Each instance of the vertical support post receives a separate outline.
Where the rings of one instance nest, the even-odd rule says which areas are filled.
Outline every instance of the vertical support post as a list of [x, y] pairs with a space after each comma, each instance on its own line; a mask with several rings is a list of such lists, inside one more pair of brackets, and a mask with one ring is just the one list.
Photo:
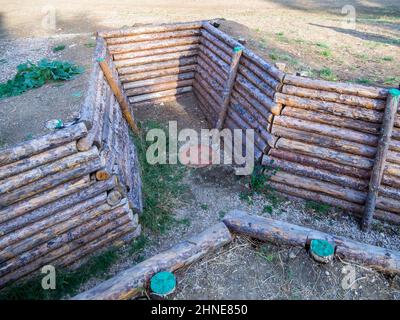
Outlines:
[[112, 72], [106, 61], [103, 59], [98, 59], [98, 62], [108, 83], [118, 102], [121, 108], [124, 117], [133, 131], [137, 134], [140, 132], [134, 121], [133, 117], [130, 112], [128, 103], [118, 84], [116, 79], [114, 79]]
[[400, 93], [400, 91], [396, 89], [391, 89], [388, 96], [382, 124], [381, 135], [378, 143], [376, 156], [370, 180], [368, 193], [364, 209], [364, 213], [361, 225], [362, 231], [368, 231], [370, 228], [374, 213], [378, 194], [382, 178], [392, 134], [394, 123], [398, 108]]
[[221, 131], [227, 114], [227, 111], [229, 106], [230, 98], [237, 72], [240, 58], [242, 54], [242, 47], [238, 46], [233, 48], [233, 53], [232, 60], [230, 66], [227, 82], [223, 91], [222, 104], [218, 119], [216, 124], [216, 128]]

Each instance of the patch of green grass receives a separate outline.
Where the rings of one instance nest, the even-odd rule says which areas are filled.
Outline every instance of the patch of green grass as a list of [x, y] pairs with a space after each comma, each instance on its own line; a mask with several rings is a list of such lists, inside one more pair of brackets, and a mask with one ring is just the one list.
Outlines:
[[270, 252], [270, 247], [267, 245], [262, 245], [258, 248], [257, 252], [257, 256], [258, 255], [264, 259], [268, 262], [271, 263], [275, 261], [277, 257], [277, 254], [273, 252]]
[[395, 59], [391, 56], [386, 56], [382, 58], [383, 61], [390, 62], [394, 60]]
[[55, 52], [61, 51], [65, 49], [66, 46], [63, 44], [59, 45], [58, 45], [54, 47], [53, 47], [52, 51]]
[[331, 207], [327, 204], [322, 203], [314, 201], [309, 201], [309, 200], [305, 202], [305, 209], [314, 211], [315, 213], [322, 214], [326, 214], [330, 211]]
[[368, 85], [372, 83], [373, 83], [373, 81], [367, 78], [358, 78], [357, 80], [356, 78], [356, 83]]
[[144, 249], [146, 245], [147, 245], [149, 241], [147, 237], [143, 234], [140, 235], [140, 236], [133, 241], [132, 242], [129, 246], [128, 251], [129, 255], [137, 255], [141, 253]]
[[44, 276], [40, 273], [35, 277], [27, 281], [14, 284], [0, 291], [0, 300], [47, 300], [60, 299], [67, 295], [73, 295], [77, 293], [81, 285], [93, 277], [104, 278], [106, 271], [118, 260], [118, 254], [115, 249], [111, 249], [103, 253], [92, 258], [86, 263], [73, 272], [62, 271], [56, 271], [56, 290], [44, 290], [41, 285], [41, 281]]
[[278, 32], [275, 34], [276, 38], [279, 42], [288, 43], [290, 42], [288, 38], [284, 35], [284, 32]]
[[321, 55], [325, 57], [331, 57], [332, 54], [330, 50], [324, 50], [320, 52]]
[[3, 58], [4, 59], [0, 59], [0, 65], [4, 64], [8, 61], [7, 60]]
[[329, 45], [326, 44], [321, 42], [317, 42], [314, 44], [318, 47], [326, 49], [329, 49]]
[[398, 77], [391, 77], [385, 78], [384, 83], [384, 84], [389, 85], [395, 85], [397, 86], [400, 82], [400, 76], [396, 76]]
[[269, 57], [270, 57], [272, 61], [284, 61], [291, 65], [296, 66], [294, 65], [299, 65], [299, 61], [288, 54], [284, 53], [280, 53], [274, 50], [271, 50], [270, 54], [269, 52]]
[[189, 218], [182, 218], [184, 219], [176, 220], [177, 223], [182, 225], [186, 227], [189, 227], [191, 224], [191, 222]]
[[221, 209], [218, 213], [219, 219], [223, 219], [225, 217], [226, 213], [226, 211], [222, 210]]
[[272, 214], [273, 212], [273, 207], [270, 205], [265, 205], [263, 208], [263, 213], [265, 213]]
[[[174, 223], [176, 223], [176, 219], [173, 217], [172, 212], [178, 201], [180, 201], [182, 194], [186, 191], [187, 187], [182, 181], [187, 168], [180, 164], [149, 164], [146, 159], [146, 149], [154, 142], [146, 141], [145, 137], [147, 132], [152, 129], [160, 129], [167, 133], [166, 127], [153, 121], [147, 121], [141, 125], [141, 136], [133, 135], [141, 168], [142, 186], [142, 190], [144, 202], [144, 210], [141, 216], [141, 222], [143, 226], [154, 232], [164, 233]], [[167, 139], [167, 146], [166, 150], [168, 150], [168, 136], [166, 133]]]
[[83, 68], [65, 61], [50, 61], [46, 59], [43, 59], [36, 64], [29, 61], [23, 64], [17, 65], [17, 74], [11, 79], [4, 83], [0, 83], [0, 98], [9, 97], [19, 95], [31, 89], [40, 87], [47, 83], [55, 81], [71, 80], [77, 75], [83, 73]]
[[325, 80], [332, 81], [336, 81], [337, 79], [333, 72], [330, 68], [324, 68], [319, 71], [319, 76]]
[[92, 48], [96, 46], [96, 42], [92, 41], [88, 42], [83, 45], [88, 48]]
[[207, 204], [201, 204], [200, 207], [202, 210], [208, 210], [208, 208], [209, 208]]

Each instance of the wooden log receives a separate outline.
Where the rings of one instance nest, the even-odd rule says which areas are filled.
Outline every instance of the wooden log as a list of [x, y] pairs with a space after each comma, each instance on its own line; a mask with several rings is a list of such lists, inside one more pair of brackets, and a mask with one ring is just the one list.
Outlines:
[[219, 113], [220, 107], [222, 103], [222, 93], [217, 91], [219, 87], [215, 88], [211, 85], [210, 86], [211, 81], [206, 81], [201, 74], [202, 73], [196, 73], [195, 78], [195, 83], [196, 81], [199, 85], [201, 87], [207, 92], [208, 92], [213, 99], [216, 107], [214, 112]]
[[[207, 70], [202, 67], [203, 66], [198, 65], [198, 67], [196, 71], [202, 79], [208, 83], [218, 95], [222, 96], [223, 92], [223, 87], [225, 83], [225, 81], [221, 78], [217, 76], [218, 77], [212, 77], [213, 73], [211, 70]], [[223, 80], [221, 84], [219, 80]], [[218, 80], [216, 79], [219, 78]]]
[[184, 37], [198, 36], [200, 33], [199, 29], [195, 28], [197, 29], [192, 29], [172, 31], [155, 33], [150, 33], [140, 34], [128, 36], [111, 38], [106, 39], [108, 46], [112, 48], [113, 45], [120, 44], [131, 43], [151, 41], [159, 40], [172, 39]]
[[191, 86], [187, 86], [185, 87], [181, 87], [174, 89], [162, 91], [154, 93], [140, 95], [132, 97], [129, 98], [129, 102], [133, 104], [135, 104], [139, 102], [143, 102], [143, 101], [156, 99], [169, 96], [172, 96], [192, 91], [192, 87]]
[[210, 127], [214, 127], [216, 122], [216, 116], [214, 113], [212, 108], [198, 90], [196, 84], [196, 82], [193, 86], [193, 91], [196, 97], [200, 107], [208, 122], [210, 126]]
[[374, 217], [379, 220], [392, 224], [396, 225], [400, 225], [400, 215], [389, 212], [382, 210], [377, 209], [375, 212]]
[[143, 42], [122, 44], [117, 45], [107, 46], [111, 54], [121, 54], [125, 53], [157, 49], [186, 45], [197, 44], [199, 43], [199, 36], [194, 36], [190, 37], [186, 37], [178, 38], [163, 40], [147, 41]]
[[[212, 70], [211, 74], [219, 76], [220, 79], [224, 79], [221, 82], [221, 84], [225, 83], [226, 80], [228, 76], [226, 72], [222, 69], [207, 56], [202, 52], [200, 50], [197, 57], [197, 63], [204, 69], [208, 71], [210, 69]], [[208, 66], [208, 68], [206, 68], [203, 64], [204, 64]], [[204, 63], [202, 64], [198, 62], [202, 62]]]
[[200, 72], [198, 71], [203, 71], [211, 75], [213, 75], [212, 80], [215, 80], [219, 85], [223, 86], [226, 81], [225, 80], [221, 75], [214, 71], [213, 67], [210, 66], [203, 58], [199, 56], [197, 59], [197, 65], [198, 63], [197, 70], [195, 71]]
[[118, 70], [123, 67], [137, 66], [140, 65], [151, 63], [155, 63], [179, 59], [196, 56], [195, 55], [197, 54], [197, 50], [192, 50], [188, 51], [184, 51], [173, 53], [156, 55], [130, 59], [115, 61], [115, 65], [117, 69]]
[[379, 140], [378, 146], [369, 186], [369, 191], [366, 200], [363, 219], [361, 224], [362, 230], [367, 231], [370, 229], [377, 200], [378, 193], [382, 178], [385, 166], [387, 153], [389, 148], [390, 140], [392, 134], [393, 124], [398, 108], [399, 103], [400, 91], [395, 89], [390, 90], [384, 115], [383, 122], [382, 133]]
[[303, 142], [312, 145], [320, 146], [325, 148], [329, 148], [335, 150], [347, 153], [354, 155], [358, 155], [367, 157], [372, 159], [376, 152], [376, 148], [353, 142], [349, 142], [345, 140], [338, 138], [334, 138], [317, 134], [312, 133], [305, 131], [283, 127], [275, 123], [274, 124], [272, 130], [272, 134], [277, 137], [281, 137], [292, 140]]
[[0, 195], [0, 210], [12, 204], [23, 200], [50, 189], [60, 184], [94, 172], [102, 167], [101, 159], [95, 159], [88, 162], [82, 163], [72, 168], [53, 175], [46, 176], [44, 178], [14, 190]]
[[109, 215], [103, 218], [111, 221], [98, 227], [98, 228], [87, 233], [81, 237], [65, 243], [37, 259], [36, 259], [9, 273], [0, 278], [0, 287], [3, 287], [7, 284], [18, 279], [30, 274], [43, 266], [47, 264], [52, 264], [56, 266], [60, 265], [60, 257], [63, 257], [70, 252], [75, 252], [80, 252], [82, 244], [85, 248], [85, 244], [100, 240], [95, 237], [100, 237], [102, 244], [104, 244], [116, 238], [116, 232], [118, 236], [124, 235], [129, 229], [132, 230], [133, 226], [131, 220], [126, 212], [115, 219], [109, 219], [116, 216], [116, 213], [121, 212], [123, 207], [115, 208]]
[[20, 267], [55, 249], [61, 245], [72, 241], [104, 224], [113, 220], [125, 214], [129, 209], [126, 202], [116, 208], [112, 207], [106, 203], [101, 204], [94, 208], [72, 217], [65, 221], [47, 228], [44, 232], [37, 233], [30, 237], [19, 242], [11, 247], [3, 249], [0, 253], [0, 277], [8, 273], [16, 267]]
[[345, 200], [353, 203], [360, 204], [364, 204], [366, 196], [366, 192], [362, 192], [346, 187], [342, 187], [335, 184], [321, 181], [316, 179], [299, 176], [288, 173], [287, 172], [279, 171], [269, 179], [273, 181], [286, 184], [293, 187], [301, 188], [312, 191], [317, 192], [323, 193], [339, 199]]
[[375, 148], [378, 143], [378, 138], [377, 136], [364, 133], [348, 129], [338, 128], [334, 126], [323, 124], [318, 123], [314, 123], [310, 121], [299, 119], [287, 116], [279, 116], [274, 119], [274, 124], [285, 127], [309, 132], [350, 141], [366, 145], [366, 146], [372, 146], [371, 150], [373, 156], [375, 153]]
[[193, 84], [193, 79], [187, 79], [185, 80], [181, 80], [170, 82], [153, 85], [151, 85], [143, 87], [131, 89], [126, 90], [126, 94], [128, 97], [139, 96], [145, 94], [147, 94], [159, 92], [167, 90], [173, 89], [190, 86]]
[[183, 242], [164, 252], [150, 258], [126, 270], [114, 277], [87, 291], [73, 297], [73, 300], [115, 300], [113, 299], [124, 300], [133, 298], [140, 292], [140, 288], [144, 287], [151, 277], [154, 274], [161, 270], [174, 271], [190, 264], [207, 254], [230, 242], [233, 238], [223, 223], [220, 223]]
[[389, 212], [400, 214], [400, 201], [390, 198], [382, 196], [378, 196], [377, 199], [375, 206], [376, 209], [380, 209], [386, 211], [391, 211]]
[[34, 224], [38, 223], [39, 220], [44, 220], [49, 219], [53, 222], [57, 221], [57, 218], [52, 219], [53, 216], [57, 216], [58, 213], [69, 209], [75, 206], [82, 206], [82, 203], [91, 199], [111, 189], [115, 186], [115, 179], [110, 179], [106, 181], [97, 182], [78, 192], [58, 198], [56, 201], [45, 204], [36, 209], [7, 221], [1, 224], [0, 229], [0, 237], [10, 233], [16, 233], [18, 229]]
[[319, 231], [285, 222], [267, 218], [249, 215], [243, 212], [234, 210], [228, 213], [223, 220], [230, 230], [242, 234], [264, 241], [268, 241], [276, 244], [280, 244], [292, 246], [298, 246], [304, 248], [308, 247], [310, 241], [314, 239], [320, 239], [328, 241], [336, 246], [335, 255], [346, 261], [356, 262], [378, 270], [389, 273], [400, 273], [400, 252], [379, 247], [366, 244], [342, 237], [325, 233]]
[[366, 98], [355, 95], [345, 94], [341, 94], [336, 92], [313, 89], [303, 88], [298, 86], [288, 85], [284, 85], [281, 92], [290, 95], [294, 95], [299, 97], [308, 98], [325, 101], [335, 102], [348, 105], [361, 107], [381, 111], [385, 109], [385, 101], [380, 99]]
[[275, 103], [272, 99], [259, 90], [257, 87], [252, 84], [245, 78], [242, 75], [238, 74], [236, 79], [237, 83], [241, 85], [242, 87], [243, 88], [247, 90], [250, 95], [256, 99], [260, 103], [269, 111], [273, 114], [275, 115], [279, 115], [281, 111], [282, 107], [280, 103]]
[[223, 90], [222, 95], [222, 102], [221, 104], [217, 122], [216, 127], [219, 131], [223, 128], [223, 124], [225, 120], [227, 112], [230, 102], [231, 94], [236, 77], [239, 65], [239, 61], [242, 53], [242, 47], [235, 47], [230, 65], [228, 74], [228, 78]]
[[281, 91], [282, 84], [267, 73], [250, 60], [248, 58], [244, 57], [241, 60], [241, 65], [242, 65], [253, 73], [275, 91]]
[[[293, 152], [289, 149], [288, 151], [276, 149], [271, 149], [269, 152], [269, 156], [274, 159], [280, 159], [305, 165], [305, 166], [309, 166], [339, 174], [353, 177], [361, 179], [369, 179], [370, 173], [368, 170], [357, 168], [351, 166], [347, 166], [330, 161], [324, 160], [311, 156], [309, 156]], [[267, 162], [263, 162], [264, 165], [268, 165], [268, 158], [265, 158]]]
[[16, 203], [5, 208], [0, 210], [0, 223], [4, 223], [4, 222], [22, 215], [28, 212], [38, 208], [63, 197], [79, 191], [89, 186], [90, 182], [90, 178], [88, 174], [86, 176], [67, 182], [53, 189], [43, 192], [39, 195], [35, 197]]
[[[196, 81], [194, 82], [194, 86], [199, 94], [200, 94], [207, 103], [207, 106], [208, 104], [210, 111], [210, 113], [216, 120], [218, 112], [218, 107], [219, 105], [217, 100], [216, 102], [215, 96], [203, 86], [199, 83], [204, 80], [200, 79], [202, 81]], [[196, 80], [199, 79], [196, 74]]]
[[6, 179], [6, 178], [17, 175], [21, 173], [47, 164], [51, 162], [56, 161], [62, 158], [70, 156], [78, 151], [76, 147], [76, 140], [71, 142], [49, 150], [29, 157], [15, 162], [10, 163], [1, 167], [0, 168], [0, 180]]
[[378, 192], [379, 197], [380, 195], [384, 196], [398, 200], [400, 200], [400, 191], [399, 189], [381, 185], [379, 188], [379, 194]]
[[[140, 73], [151, 71], [156, 71], [156, 70], [160, 71], [164, 69], [175, 68], [195, 64], [196, 62], [196, 57], [191, 57], [185, 58], [165, 61], [161, 62], [151, 63], [148, 64], [119, 68], [118, 72], [120, 76], [124, 76], [129, 74]], [[162, 76], [162, 74], [159, 75]], [[121, 81], [127, 81], [123, 80]], [[129, 80], [132, 81], [134, 80]]]
[[88, 151], [84, 152], [76, 153], [51, 163], [33, 169], [0, 181], [0, 197], [4, 193], [14, 190], [33, 182], [44, 178], [49, 175], [56, 174], [65, 170], [73, 168], [85, 162], [91, 161], [98, 157], [98, 148], [94, 147]]
[[400, 152], [392, 151], [389, 150], [387, 154], [387, 162], [398, 164], [400, 164]]
[[264, 131], [266, 132], [270, 132], [270, 129], [271, 125], [265, 118], [260, 116], [260, 115], [255, 109], [250, 106], [249, 108], [247, 103], [245, 103], [244, 99], [238, 100], [235, 98], [233, 94], [232, 95], [231, 107], [238, 113], [249, 123], [254, 123], [255, 127], [256, 128], [258, 132]]
[[124, 60], [140, 58], [152, 56], [157, 55], [162, 55], [171, 53], [175, 53], [185, 51], [197, 50], [198, 48], [198, 44], [190, 44], [188, 45], [184, 45], [171, 47], [140, 51], [124, 53], [125, 54], [117, 54], [113, 55], [114, 60], [117, 67], [120, 60]]
[[107, 198], [107, 194], [104, 192], [92, 198], [79, 202], [64, 210], [57, 212], [52, 215], [48, 216], [41, 220], [35, 222], [34, 224], [26, 226], [21, 226], [21, 228], [5, 235], [0, 238], [0, 251], [4, 249], [8, 246], [15, 245], [15, 243], [19, 242], [31, 236], [40, 232], [44, 233], [46, 229], [63, 222], [78, 214], [92, 209], [95, 207], [100, 205], [105, 202]]
[[166, 83], [175, 82], [181, 80], [186, 80], [193, 79], [195, 73], [193, 72], [187, 72], [185, 73], [181, 73], [174, 75], [166, 76], [155, 78], [144, 80], [134, 82], [130, 82], [125, 84], [124, 87], [125, 90], [138, 88], [152, 85], [156, 85]]
[[161, 97], [143, 101], [134, 104], [134, 108], [137, 109], [143, 107], [153, 106], [157, 104], [172, 102], [171, 101], [177, 102], [181, 99], [186, 99], [186, 98], [191, 96], [191, 91], [193, 90], [188, 90], [190, 91], [186, 92], [175, 94], [168, 96]]
[[400, 188], [400, 178], [390, 175], [383, 175], [382, 182], [382, 184], [392, 187], [396, 188]]
[[111, 69], [105, 61], [99, 61], [100, 66], [109, 85], [110, 85], [111, 89], [115, 96], [121, 108], [124, 117], [132, 131], [138, 134], [139, 130], [135, 123], [133, 116], [130, 112], [129, 105], [123, 92], [120, 84], [118, 80], [113, 77]]
[[67, 128], [58, 130], [49, 134], [43, 136], [39, 138], [20, 143], [15, 146], [8, 148], [2, 150], [0, 156], [0, 165], [3, 166], [12, 162], [15, 162], [48, 150], [70, 142], [79, 139], [87, 134], [87, 129], [83, 123], [79, 123]]
[[90, 84], [84, 98], [84, 100], [80, 110], [80, 121], [84, 123], [89, 131], [92, 127], [95, 113], [95, 108], [94, 101], [96, 100], [97, 90], [97, 82], [99, 78], [101, 71], [99, 65], [97, 64], [97, 60], [103, 57], [106, 53], [107, 47], [106, 43], [103, 38], [97, 37], [96, 41], [96, 45], [94, 53], [92, 60], [92, 66], [93, 66], [88, 83]]
[[308, 200], [326, 204], [332, 207], [339, 208], [344, 210], [349, 213], [356, 215], [360, 215], [363, 209], [361, 205], [357, 204], [331, 196], [318, 192], [311, 191], [309, 190], [291, 186], [281, 183], [273, 181], [270, 181], [269, 184], [273, 190], [287, 196], [288, 195], [295, 198], [302, 200]]
[[352, 83], [342, 83], [311, 79], [292, 75], [286, 75], [283, 83], [306, 88], [328, 91], [332, 91], [341, 94], [353, 95], [357, 96], [370, 98], [375, 99], [384, 99], [387, 97], [388, 91], [387, 89], [383, 88], [369, 86], [365, 86]]
[[209, 49], [203, 45], [201, 44], [200, 43], [199, 50], [199, 54], [201, 53], [214, 63], [224, 74], [228, 75], [229, 71], [229, 64], [224, 61], [216, 55]]
[[389, 150], [393, 150], [394, 151], [400, 152], [400, 141], [394, 140], [392, 140], [390, 141]]
[[375, 123], [382, 123], [383, 113], [375, 110], [371, 110], [364, 108], [357, 107], [353, 107], [349, 108], [349, 106], [333, 102], [321, 101], [298, 97], [284, 94], [280, 93], [276, 93], [275, 98], [275, 103], [281, 103], [288, 106], [309, 110], [313, 111], [324, 112], [330, 114], [344, 117], [348, 118], [353, 119], [363, 120]]
[[161, 70], [145, 71], [147, 72], [137, 73], [133, 74], [123, 75], [119, 77], [122, 83], [128, 85], [129, 83], [139, 81], [152, 79], [161, 77], [166, 76], [176, 75], [187, 72], [192, 72], [196, 70], [196, 66], [197, 65], [193, 64], [191, 65], [181, 66], [163, 69]]
[[[106, 81], [107, 80], [103, 79], [103, 91], [100, 103], [100, 112], [98, 124], [94, 127], [96, 127], [96, 129], [93, 133], [94, 138], [93, 139], [93, 145], [98, 146], [99, 146], [100, 150], [102, 150], [104, 146], [103, 147], [103, 142], [102, 138], [104, 126], [104, 116], [107, 111], [108, 107], [108, 105], [110, 102], [110, 96], [113, 95], [113, 94], [110, 87]], [[91, 132], [88, 133], [91, 134]], [[93, 132], [93, 127], [92, 129]]]
[[305, 166], [301, 164], [295, 162], [291, 162], [283, 160], [269, 157], [271, 156], [264, 155], [262, 161], [264, 165], [272, 166], [273, 168], [296, 175], [333, 183], [345, 187], [349, 187], [360, 191], [364, 191], [367, 189], [368, 183], [367, 181], [351, 177], [341, 174], [334, 173], [324, 170], [309, 166]]
[[273, 99], [276, 91], [273, 89], [266, 83], [255, 74], [245, 67], [243, 66], [239, 66], [238, 72], [243, 76], [255, 86], [264, 94]]
[[192, 22], [188, 22], [168, 24], [150, 24], [141, 26], [137, 26], [120, 29], [108, 31], [102, 31], [98, 32], [98, 36], [108, 39], [109, 38], [119, 37], [123, 37], [137, 35], [151, 33], [168, 32], [181, 30], [200, 29], [202, 26], [202, 21], [196, 21]]
[[[243, 55], [265, 71], [273, 77], [280, 82], [282, 81], [285, 75], [284, 73], [258, 56], [254, 54], [250, 49], [244, 48]], [[203, 28], [226, 44], [233, 48], [233, 47], [242, 45], [240, 43], [213, 26], [208, 22], [203, 22]]]
[[201, 37], [200, 40], [200, 44], [204, 46], [204, 47], [208, 49], [214, 54], [218, 56], [218, 58], [219, 58], [229, 65], [231, 62], [232, 57], [231, 59], [232, 52], [226, 53], [217, 46], [203, 37]]
[[346, 118], [325, 113], [317, 112], [312, 111], [293, 107], [285, 106], [282, 110], [281, 115], [295, 118], [305, 120], [316, 123], [328, 124], [337, 127], [350, 129], [371, 134], [378, 135], [380, 130], [380, 124], [359, 120], [354, 119]]
[[370, 170], [373, 165], [373, 160], [363, 157], [333, 150], [328, 148], [312, 145], [297, 141], [291, 140], [284, 138], [279, 138], [275, 145], [277, 149], [286, 150], [286, 151], [295, 152], [325, 160], [331, 161], [336, 163], [351, 166], [357, 168]]
[[205, 39], [207, 40], [224, 52], [226, 53], [224, 54], [230, 55], [232, 51], [232, 47], [226, 44], [222, 41], [216, 37], [206, 30], [206, 29], [203, 28], [199, 31], [201, 31], [201, 39], [199, 40]]
[[272, 123], [273, 117], [272, 113], [264, 109], [258, 109], [260, 108], [254, 106], [247, 101], [243, 96], [234, 89], [232, 92], [232, 101], [234, 101], [239, 104], [246, 110], [252, 114], [255, 119], [265, 128], [269, 131]]
[[400, 129], [398, 128], [393, 128], [392, 135], [392, 139], [399, 140], [400, 140]]

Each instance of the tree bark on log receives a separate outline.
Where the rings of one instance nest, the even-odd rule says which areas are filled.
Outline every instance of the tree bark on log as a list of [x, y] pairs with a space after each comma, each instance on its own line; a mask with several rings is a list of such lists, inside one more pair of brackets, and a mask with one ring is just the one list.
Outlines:
[[216, 113], [215, 113], [213, 108], [210, 104], [209, 99], [211, 99], [210, 97], [206, 98], [205, 98], [201, 92], [202, 90], [203, 89], [199, 88], [197, 82], [195, 82], [193, 86], [193, 91], [196, 97], [203, 112], [206, 117], [210, 127], [214, 127], [216, 123]]
[[366, 201], [365, 206], [363, 219], [361, 224], [362, 230], [367, 231], [370, 229], [377, 200], [378, 193], [382, 178], [385, 166], [387, 154], [389, 147], [394, 121], [397, 113], [399, 102], [400, 91], [396, 90], [390, 90], [383, 119], [382, 133], [378, 144], [375, 162], [373, 167], [369, 186], [369, 190]]
[[224, 83], [227, 82], [218, 76], [214, 78], [212, 70], [207, 70], [203, 68], [200, 64], [197, 68], [196, 73], [210, 85], [212, 89], [222, 96]]
[[190, 86], [185, 86], [187, 87], [182, 87], [174, 89], [153, 93], [140, 95], [132, 97], [129, 98], [129, 102], [133, 104], [135, 104], [139, 102], [143, 102], [143, 101], [156, 99], [169, 96], [172, 96], [192, 91], [192, 87]]
[[231, 51], [227, 53], [226, 53], [217, 46], [215, 45], [210, 41], [203, 37], [200, 37], [200, 44], [202, 45], [209, 50], [215, 55], [229, 65], [231, 62], [231, 57], [232, 53]]
[[153, 274], [164, 270], [173, 271], [186, 266], [201, 258], [208, 253], [219, 248], [232, 240], [232, 236], [223, 223], [220, 223], [197, 235], [192, 237], [185, 241], [164, 252], [150, 258], [122, 272], [116, 276], [87, 291], [80, 294], [72, 298], [74, 300], [125, 300], [134, 298], [140, 292], [140, 288], [145, 287]]
[[272, 101], [273, 99], [276, 91], [273, 89], [265, 82], [261, 79], [255, 74], [244, 66], [240, 65], [238, 70], [240, 74], [244, 77], [254, 85], [264, 94], [271, 98]]
[[198, 48], [198, 44], [191, 44], [187, 45], [183, 45], [174, 47], [170, 47], [157, 49], [140, 51], [124, 53], [125, 54], [115, 54], [113, 57], [116, 64], [121, 60], [125, 60], [132, 59], [147, 57], [151, 56], [164, 54], [175, 53], [185, 51], [197, 50]]
[[177, 88], [191, 86], [193, 83], [193, 79], [188, 79], [184, 80], [181, 80], [153, 85], [151, 85], [143, 87], [131, 89], [126, 90], [126, 94], [128, 97], [132, 97], [140, 95], [154, 93]]
[[201, 34], [201, 39], [206, 39], [210, 42], [228, 55], [230, 55], [232, 51], [232, 47], [226, 44], [222, 41], [216, 37], [206, 30], [207, 29], [202, 28], [201, 30], [200, 28]]
[[191, 65], [172, 67], [170, 67], [165, 69], [159, 70], [148, 71], [140, 73], [136, 73], [132, 74], [124, 75], [119, 76], [119, 78], [124, 85], [128, 85], [131, 83], [135, 83], [136, 81], [140, 81], [153, 79], [165, 76], [177, 75], [181, 73], [190, 72], [192, 72], [196, 70], [196, 66], [197, 65], [193, 64]]
[[73, 141], [78, 139], [86, 135], [87, 131], [86, 127], [83, 123], [79, 123], [70, 127], [58, 130], [49, 134], [43, 136], [39, 138], [24, 142], [12, 147], [2, 150], [0, 157], [0, 165], [3, 166], [8, 164], [12, 162], [15, 162], [34, 155]]
[[217, 82], [219, 86], [223, 86], [226, 81], [226, 79], [221, 76], [221, 75], [214, 71], [213, 67], [212, 67], [207, 63], [204, 61], [202, 57], [198, 56], [197, 61], [197, 65], [196, 72], [202, 72], [207, 74], [212, 75], [212, 80], [215, 80], [216, 84]]
[[[228, 76], [226, 72], [223, 70], [207, 56], [202, 52], [200, 50], [197, 57], [197, 63], [207, 71], [210, 69], [212, 70], [211, 74], [219, 76], [220, 79], [224, 79], [221, 81], [221, 85], [225, 82]], [[207, 69], [204, 65], [208, 66], [208, 68]]]
[[231, 211], [223, 220], [230, 230], [242, 234], [264, 241], [272, 242], [273, 243], [306, 248], [311, 240], [316, 239], [322, 239], [328, 241], [336, 246], [335, 254], [344, 260], [359, 263], [386, 273], [400, 273], [400, 252], [358, 242], [350, 239], [325, 233], [315, 230], [280, 221], [257, 216], [252, 216], [240, 211]]
[[189, 72], [185, 73], [179, 73], [175, 75], [165, 76], [144, 80], [133, 82], [126, 83], [123, 88], [127, 91], [129, 89], [134, 89], [153, 85], [157, 85], [167, 83], [176, 82], [182, 80], [186, 80], [193, 79], [195, 74], [195, 72]]

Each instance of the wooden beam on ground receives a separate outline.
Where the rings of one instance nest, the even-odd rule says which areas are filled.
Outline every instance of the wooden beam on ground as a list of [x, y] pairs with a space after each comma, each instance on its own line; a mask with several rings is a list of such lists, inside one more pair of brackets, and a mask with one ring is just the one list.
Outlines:
[[234, 47], [233, 52], [232, 59], [229, 70], [228, 77], [223, 93], [222, 104], [216, 126], [217, 129], [220, 130], [222, 129], [226, 117], [232, 91], [235, 81], [239, 65], [239, 61], [242, 54], [242, 47]]
[[297, 246], [304, 248], [308, 247], [311, 240], [319, 239], [328, 241], [335, 246], [335, 256], [345, 260], [365, 265], [386, 273], [396, 274], [400, 273], [400, 252], [362, 243], [346, 238], [329, 234], [308, 228], [296, 225], [290, 223], [248, 214], [242, 211], [237, 210], [233, 210], [224, 217], [223, 221], [231, 231], [251, 237], [260, 240], [282, 245]]
[[375, 161], [370, 180], [369, 187], [369, 191], [366, 199], [361, 227], [363, 231], [368, 231], [371, 225], [377, 201], [378, 193], [382, 178], [392, 134], [394, 122], [396, 117], [399, 103], [400, 91], [396, 89], [391, 89], [389, 93], [383, 119], [381, 134], [378, 144]]
[[117, 100], [121, 108], [121, 110], [126, 120], [131, 128], [136, 134], [139, 133], [139, 130], [135, 123], [132, 115], [129, 110], [129, 106], [123, 93], [120, 87], [117, 82], [114, 78], [111, 70], [106, 61], [102, 60], [99, 60], [99, 64], [107, 81]]
[[208, 253], [230, 242], [232, 237], [228, 229], [223, 223], [219, 223], [197, 235], [194, 236], [178, 244], [170, 249], [152, 257], [120, 273], [114, 277], [100, 284], [99, 285], [72, 298], [74, 300], [124, 300], [131, 299], [139, 295], [154, 274], [160, 271], [173, 271], [186, 266], [201, 258]]

